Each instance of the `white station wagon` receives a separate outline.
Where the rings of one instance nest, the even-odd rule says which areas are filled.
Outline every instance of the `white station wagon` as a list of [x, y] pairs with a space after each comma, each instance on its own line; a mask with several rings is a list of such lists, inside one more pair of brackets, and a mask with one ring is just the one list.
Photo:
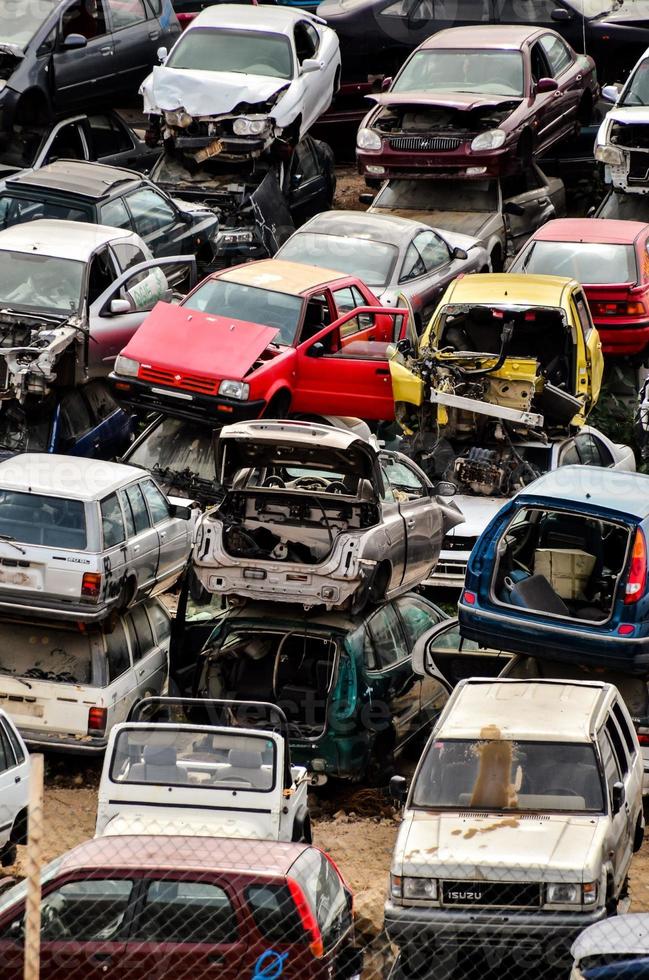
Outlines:
[[191, 544], [192, 529], [190, 509], [168, 500], [148, 473], [134, 467], [89, 459], [46, 454], [22, 454], [0, 464], [0, 608], [49, 618], [97, 621], [116, 609], [121, 611], [146, 597], [160, 593], [173, 584], [184, 570]]

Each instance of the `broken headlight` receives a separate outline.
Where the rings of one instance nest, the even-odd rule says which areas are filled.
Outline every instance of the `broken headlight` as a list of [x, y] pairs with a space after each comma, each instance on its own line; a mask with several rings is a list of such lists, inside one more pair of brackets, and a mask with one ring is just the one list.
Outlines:
[[266, 118], [257, 118], [241, 117], [234, 120], [233, 125], [233, 132], [239, 136], [258, 136], [264, 134], [270, 130], [270, 121]]
[[218, 391], [220, 396], [241, 400], [246, 400], [249, 395], [249, 385], [239, 381], [231, 380], [223, 380], [220, 384]]
[[378, 133], [368, 128], [362, 128], [358, 131], [356, 144], [358, 149], [365, 150], [380, 150], [382, 146], [382, 140]]
[[471, 144], [471, 151], [477, 151], [493, 150], [502, 147], [506, 139], [506, 133], [500, 129], [492, 129], [480, 134], [474, 138]]
[[115, 372], [116, 374], [128, 377], [137, 377], [140, 365], [139, 361], [120, 355], [118, 355], [115, 362]]
[[595, 159], [602, 163], [614, 166], [622, 165], [624, 161], [624, 156], [623, 152], [620, 148], [609, 145], [596, 146], [595, 153]]
[[168, 126], [176, 126], [180, 128], [186, 128], [190, 126], [193, 120], [191, 115], [183, 111], [172, 111], [170, 112], [165, 112], [165, 120]]

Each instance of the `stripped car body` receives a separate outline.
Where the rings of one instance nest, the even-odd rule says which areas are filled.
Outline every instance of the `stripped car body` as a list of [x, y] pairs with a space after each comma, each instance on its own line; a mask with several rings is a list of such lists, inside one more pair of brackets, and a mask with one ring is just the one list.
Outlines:
[[209, 592], [260, 600], [269, 599], [330, 609], [350, 606], [355, 613], [371, 601], [395, 597], [420, 583], [435, 566], [444, 534], [462, 520], [458, 508], [435, 497], [435, 488], [415, 465], [398, 453], [382, 453], [350, 431], [312, 423], [268, 421], [228, 426], [221, 431], [218, 446], [218, 478], [227, 491], [217, 510], [206, 513], [198, 530], [193, 562], [196, 577]]
[[606, 87], [603, 94], [608, 98], [616, 99], [616, 103], [602, 121], [595, 142], [595, 159], [605, 165], [605, 180], [615, 188], [627, 192], [649, 194], [649, 49], [647, 49], [634, 67], [618, 96], [615, 86]]
[[160, 66], [155, 67], [141, 87], [145, 112], [150, 118], [149, 140], [162, 139], [167, 147], [197, 165], [211, 158], [233, 161], [259, 157], [279, 142], [293, 147], [331, 103], [340, 75], [340, 58], [337, 36], [319, 18], [300, 10], [225, 4], [206, 8], [189, 25]]

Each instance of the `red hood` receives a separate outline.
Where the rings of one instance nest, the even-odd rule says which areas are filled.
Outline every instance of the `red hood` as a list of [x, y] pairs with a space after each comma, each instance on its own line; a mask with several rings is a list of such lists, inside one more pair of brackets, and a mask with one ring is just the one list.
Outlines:
[[144, 365], [162, 368], [187, 374], [206, 375], [237, 380], [243, 379], [253, 364], [278, 333], [278, 329], [230, 318], [204, 313], [159, 301], [122, 352], [124, 356], [132, 358]]
[[450, 107], [462, 110], [470, 110], [489, 106], [494, 107], [522, 101], [522, 97], [490, 95], [481, 95], [473, 93], [457, 92], [438, 92], [415, 91], [408, 93], [387, 93], [368, 96], [381, 106], [402, 105], [421, 105]]

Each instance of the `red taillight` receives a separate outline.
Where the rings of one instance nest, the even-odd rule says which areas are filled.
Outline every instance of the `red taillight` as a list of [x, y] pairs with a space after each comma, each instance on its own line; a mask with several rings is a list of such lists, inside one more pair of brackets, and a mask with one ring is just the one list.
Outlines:
[[645, 316], [647, 311], [644, 305], [641, 301], [601, 301], [594, 300], [589, 303], [593, 317], [622, 316]]
[[178, 13], [177, 18], [180, 25], [183, 30], [194, 20], [197, 15], [194, 11], [189, 13]]
[[300, 886], [293, 879], [289, 878], [287, 880], [289, 891], [293, 899], [299, 915], [304, 930], [310, 938], [309, 947], [315, 958], [322, 958], [324, 954], [324, 949], [322, 937], [320, 929], [310, 906]]
[[98, 598], [101, 590], [101, 573], [90, 573], [88, 572], [83, 574], [81, 589], [81, 595], [85, 597], [96, 599]]
[[91, 707], [88, 714], [88, 734], [102, 735], [105, 733], [107, 718], [107, 708]]
[[465, 602], [470, 605], [475, 605], [476, 597], [475, 593], [469, 591], [465, 591], [463, 597]]
[[644, 747], [649, 746], [649, 732], [647, 729], [637, 728], [637, 735], [639, 744]]
[[645, 590], [647, 574], [647, 561], [646, 542], [642, 530], [638, 527], [634, 540], [628, 577], [625, 589], [624, 604], [631, 604], [637, 602], [643, 595]]

